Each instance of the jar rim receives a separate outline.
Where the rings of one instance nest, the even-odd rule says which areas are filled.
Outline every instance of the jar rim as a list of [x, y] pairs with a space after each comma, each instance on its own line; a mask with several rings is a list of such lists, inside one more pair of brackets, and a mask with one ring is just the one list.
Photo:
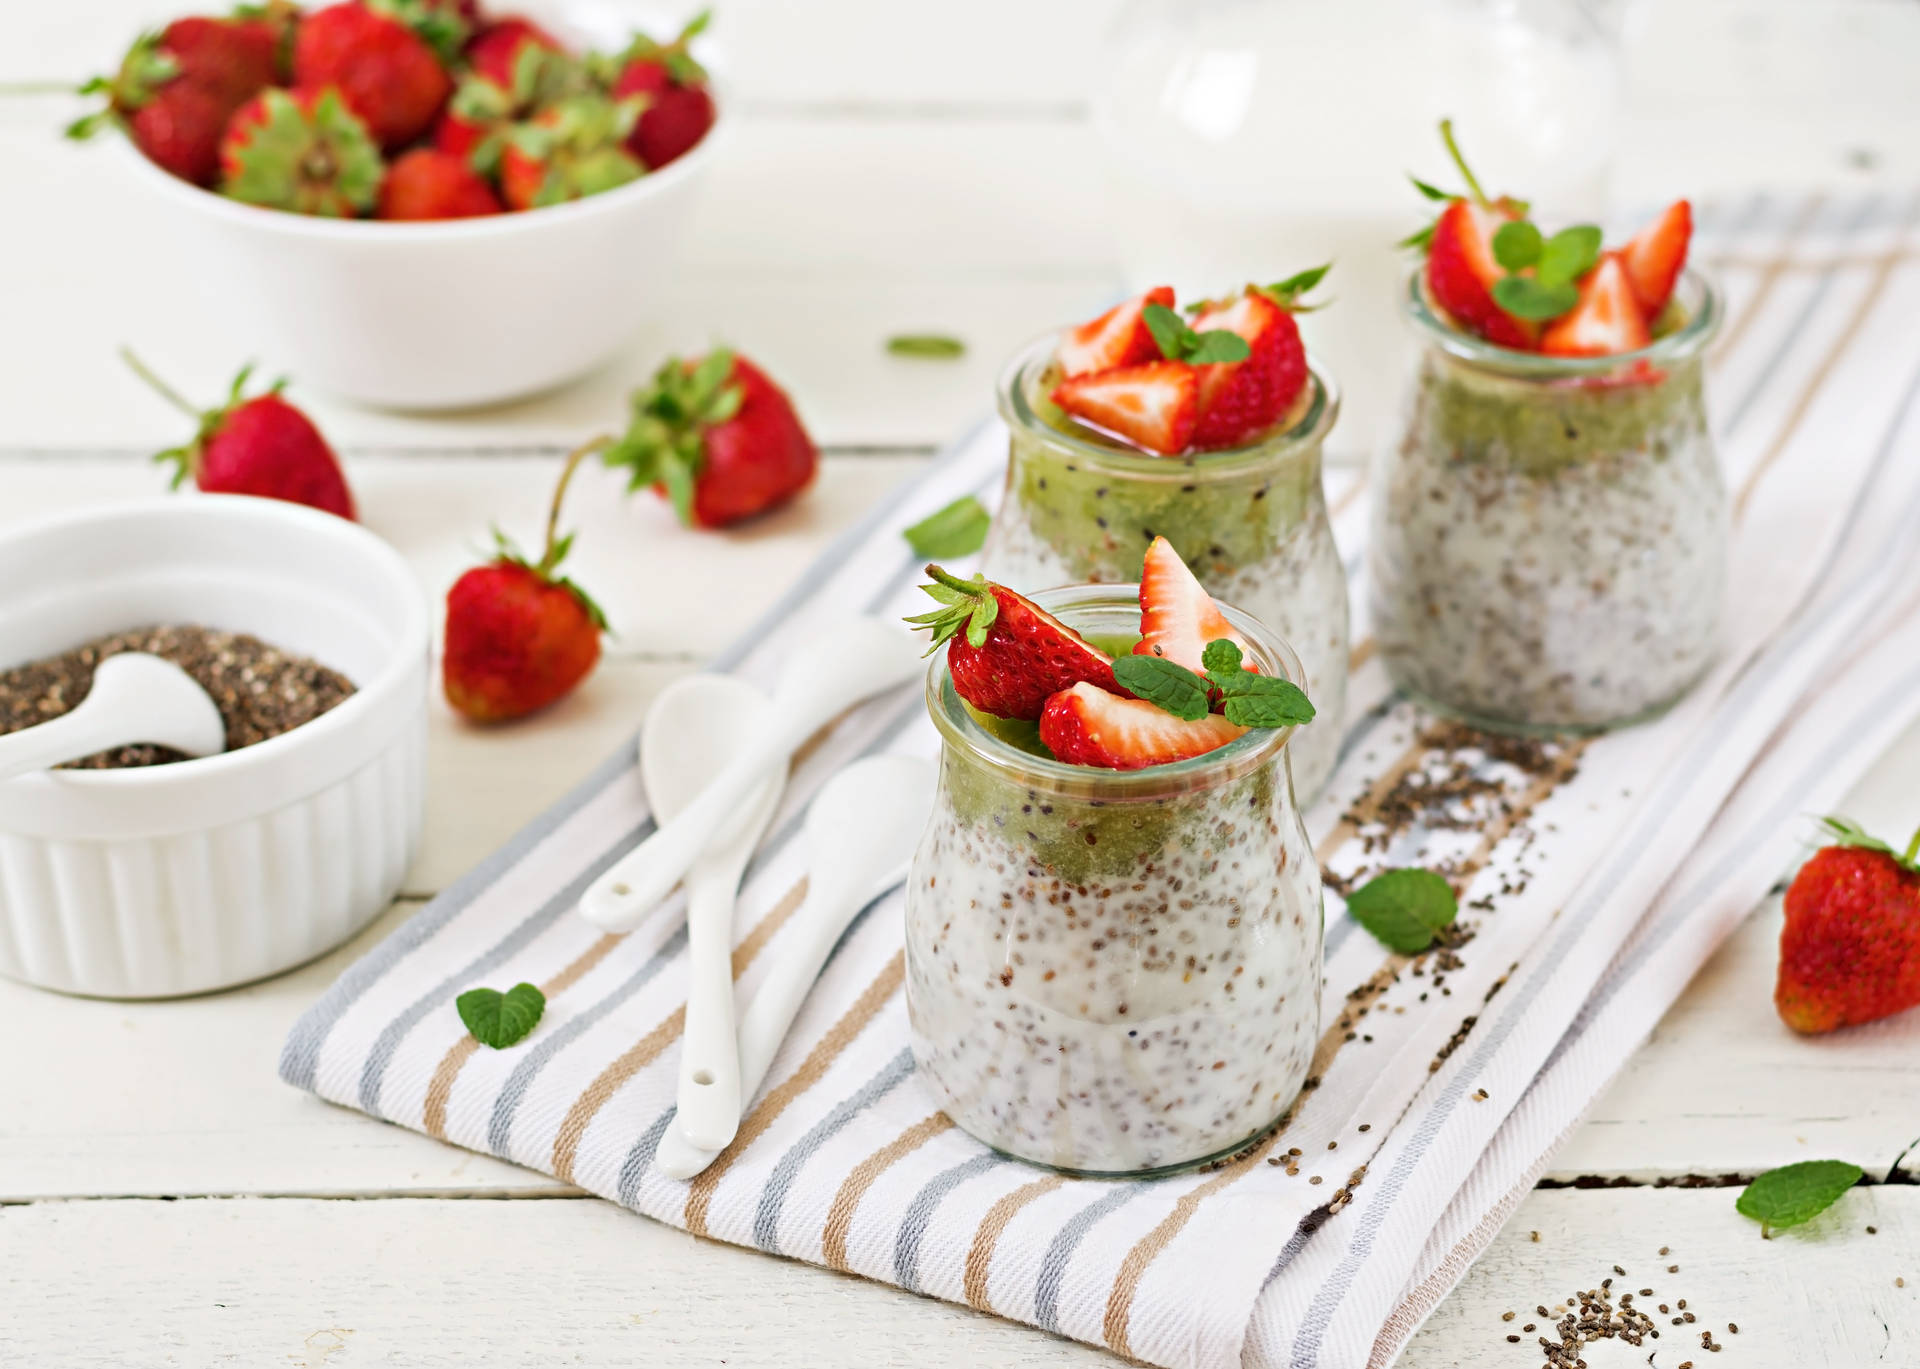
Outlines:
[[1635, 351], [1594, 357], [1568, 357], [1517, 350], [1495, 344], [1463, 331], [1442, 313], [1425, 288], [1424, 270], [1416, 266], [1408, 275], [1402, 298], [1402, 315], [1417, 334], [1453, 357], [1508, 376], [1549, 380], [1604, 376], [1640, 362], [1655, 366], [1690, 360], [1699, 355], [1718, 330], [1723, 314], [1722, 293], [1704, 273], [1690, 267], [1684, 270], [1674, 292], [1688, 310], [1684, 325]]
[[996, 385], [997, 410], [1010, 428], [1036, 437], [1096, 469], [1118, 475], [1183, 479], [1244, 473], [1248, 469], [1323, 443], [1340, 415], [1340, 392], [1310, 351], [1307, 358], [1310, 401], [1299, 417], [1287, 428], [1246, 446], [1168, 456], [1124, 451], [1083, 438], [1047, 423], [1032, 407], [1026, 382], [1051, 360], [1062, 332], [1057, 329], [1036, 337], [1020, 348], [1002, 370]]
[[[1251, 730], [1224, 746], [1185, 760], [1131, 770], [1111, 770], [1036, 756], [991, 733], [973, 717], [952, 686], [946, 652], [941, 650], [929, 665], [925, 689], [927, 708], [946, 745], [957, 747], [1012, 781], [1062, 795], [1103, 800], [1145, 799], [1206, 788], [1236, 779], [1274, 760], [1288, 745], [1298, 726]], [[1291, 645], [1257, 619], [1232, 605], [1220, 604], [1223, 613], [1248, 644], [1264, 672], [1275, 673], [1305, 689], [1305, 671]], [[1063, 619], [1077, 609], [1138, 607], [1138, 584], [1080, 584], [1049, 589], [1028, 596], [1038, 606]]]

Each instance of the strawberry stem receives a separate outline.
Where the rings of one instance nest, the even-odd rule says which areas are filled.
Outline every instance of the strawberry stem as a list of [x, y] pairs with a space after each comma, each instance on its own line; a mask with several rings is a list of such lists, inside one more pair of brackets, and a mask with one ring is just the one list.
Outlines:
[[1446, 147], [1452, 160], [1464, 179], [1475, 202], [1483, 207], [1488, 204], [1487, 196], [1468, 166], [1454, 136], [1451, 118], [1441, 120], [1439, 127]]
[[184, 413], [198, 421], [204, 418], [203, 411], [194, 406], [150, 369], [129, 347], [121, 346], [119, 355], [146, 383], [166, 400]]
[[537, 573], [544, 578], [550, 574], [560, 560], [558, 529], [558, 523], [564, 499], [574, 473], [587, 457], [604, 451], [612, 442], [612, 438], [604, 435], [593, 439], [570, 452], [566, 459], [550, 505], [542, 557], [536, 568]]

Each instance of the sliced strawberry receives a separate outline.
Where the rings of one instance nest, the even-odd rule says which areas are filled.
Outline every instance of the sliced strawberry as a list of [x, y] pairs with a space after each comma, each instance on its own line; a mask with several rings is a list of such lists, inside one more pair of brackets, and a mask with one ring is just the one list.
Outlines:
[[1194, 721], [1183, 720], [1151, 703], [1118, 695], [1083, 681], [1048, 698], [1039, 723], [1040, 738], [1057, 759], [1072, 764], [1127, 770], [1174, 762], [1210, 752], [1242, 736], [1246, 729], [1214, 713]]
[[1199, 380], [1196, 368], [1185, 363], [1165, 360], [1104, 371], [1065, 380], [1053, 391], [1053, 402], [1062, 409], [1146, 449], [1161, 454], [1176, 454], [1185, 450], [1191, 441], [1198, 421]]
[[1163, 286], [1114, 307], [1097, 318], [1066, 333], [1057, 347], [1056, 357], [1064, 376], [1070, 378], [1090, 373], [1149, 362], [1162, 355], [1144, 320], [1145, 305], [1153, 302], [1172, 309], [1176, 300], [1173, 289]]
[[1241, 296], [1209, 307], [1191, 321], [1195, 332], [1230, 331], [1249, 343], [1250, 355], [1243, 361], [1199, 366], [1199, 417], [1193, 440], [1195, 447], [1211, 450], [1240, 445], [1271, 429], [1289, 410], [1307, 381], [1307, 362], [1297, 323], [1291, 314], [1267, 294], [1250, 286]]
[[1650, 337], [1646, 320], [1618, 253], [1608, 253], [1581, 282], [1579, 299], [1571, 311], [1552, 322], [1542, 339], [1541, 352], [1565, 356], [1607, 356], [1636, 351], [1649, 345]]
[[1071, 629], [1018, 593], [979, 577], [964, 581], [931, 564], [926, 570], [936, 583], [925, 587], [944, 607], [907, 621], [932, 630], [934, 647], [949, 642], [948, 665], [957, 693], [976, 709], [1001, 718], [1038, 719], [1049, 696], [1074, 684], [1087, 681], [1108, 690], [1118, 690], [1110, 658]]
[[1142, 608], [1141, 639], [1133, 649], [1134, 654], [1156, 654], [1196, 672], [1203, 671], [1203, 654], [1206, 644], [1225, 637], [1250, 655], [1246, 640], [1236, 631], [1165, 536], [1155, 538], [1146, 551], [1141, 575], [1140, 598]]
[[1453, 200], [1434, 225], [1426, 266], [1426, 284], [1435, 302], [1459, 324], [1496, 345], [1531, 351], [1538, 335], [1538, 326], [1508, 314], [1493, 300], [1492, 287], [1505, 273], [1493, 255], [1492, 237], [1504, 221], [1519, 216], [1500, 206], [1481, 206], [1465, 199]]
[[1686, 261], [1692, 230], [1691, 202], [1683, 199], [1676, 202], [1621, 249], [1619, 254], [1636, 298], [1646, 319], [1650, 322], [1657, 319], [1671, 297], [1676, 281]]

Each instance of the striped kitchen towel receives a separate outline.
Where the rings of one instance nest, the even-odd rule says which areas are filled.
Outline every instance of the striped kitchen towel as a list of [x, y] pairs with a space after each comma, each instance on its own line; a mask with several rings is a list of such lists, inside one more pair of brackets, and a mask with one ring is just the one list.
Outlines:
[[[1512, 746], [1434, 721], [1393, 695], [1357, 613], [1350, 719], [1339, 771], [1307, 820], [1333, 888], [1391, 863], [1444, 868], [1461, 889], [1465, 945], [1409, 959], [1389, 954], [1344, 916], [1329, 916], [1322, 1028], [1308, 1091], [1283, 1131], [1227, 1165], [1153, 1182], [1067, 1180], [997, 1156], [951, 1126], [916, 1079], [906, 1041], [898, 891], [870, 906], [836, 951], [730, 1150], [691, 1183], [665, 1179], [651, 1162], [672, 1110], [686, 933], [678, 895], [627, 937], [604, 936], [572, 912], [582, 888], [652, 830], [629, 747], [344, 974], [291, 1032], [282, 1076], [328, 1099], [545, 1172], [688, 1230], [963, 1302], [1159, 1365], [1385, 1366], [1522, 1196], [1557, 1143], [1727, 930], [1792, 856], [1795, 816], [1841, 792], [1920, 700], [1920, 450], [1919, 195], [1845, 200], [1762, 196], [1702, 211], [1699, 252], [1728, 289], [1731, 320], [1711, 357], [1715, 420], [1737, 513], [1728, 653], [1698, 690], [1660, 721], [1589, 742]], [[898, 530], [963, 493], [997, 498], [1006, 436], [995, 424], [971, 434], [836, 546], [717, 668], [764, 680], [829, 604], [896, 616], [919, 608], [918, 569]], [[743, 889], [733, 967], [745, 997], [775, 960], [805, 882], [798, 816], [823, 779], [856, 755], [883, 750], [932, 756], [937, 744], [915, 687], [852, 710], [804, 757]], [[507, 1052], [476, 1049], [452, 1006], [464, 988], [525, 980], [542, 985], [550, 1007], [532, 1038]], [[1364, 476], [1330, 472], [1336, 534], [1356, 576], [1366, 528]]]

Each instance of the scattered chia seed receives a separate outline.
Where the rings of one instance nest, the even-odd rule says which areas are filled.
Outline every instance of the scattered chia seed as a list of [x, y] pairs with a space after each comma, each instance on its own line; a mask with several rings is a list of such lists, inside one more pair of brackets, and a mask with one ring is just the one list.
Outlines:
[[[132, 650], [150, 653], [178, 665], [208, 692], [225, 723], [228, 752], [279, 736], [324, 714], [355, 692], [355, 686], [344, 676], [308, 658], [285, 652], [252, 636], [196, 626], [148, 626], [95, 639], [62, 654], [0, 671], [0, 736], [51, 720], [77, 707], [90, 691], [95, 669], [105, 658]], [[61, 768], [112, 769], [161, 765], [189, 759], [177, 750], [149, 744], [135, 744], [85, 757]]]

